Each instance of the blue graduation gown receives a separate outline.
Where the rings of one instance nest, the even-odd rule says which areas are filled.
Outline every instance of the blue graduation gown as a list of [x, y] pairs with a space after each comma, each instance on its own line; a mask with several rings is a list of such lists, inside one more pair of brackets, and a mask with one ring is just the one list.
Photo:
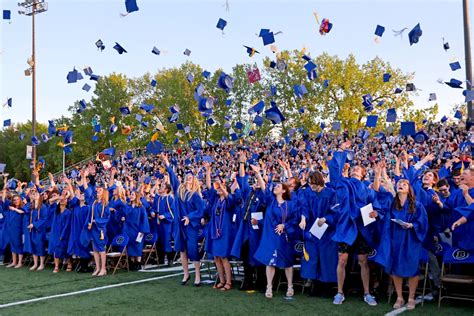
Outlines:
[[144, 207], [142, 206], [138, 207], [138, 206], [133, 207], [132, 205], [128, 204], [123, 208], [125, 220], [124, 225], [124, 232], [129, 236], [128, 248], [127, 248], [129, 256], [137, 257], [141, 257], [145, 240], [144, 236], [140, 242], [136, 241], [139, 233], [147, 234], [150, 230], [149, 227], [147, 215]]
[[[92, 242], [94, 251], [105, 252], [107, 243], [107, 229], [106, 227], [110, 217], [110, 213], [109, 206], [98, 202], [97, 203], [93, 203], [88, 206], [88, 211], [86, 219], [81, 235], [81, 242], [84, 247], [88, 246], [92, 240]], [[92, 212], [94, 215], [94, 224], [93, 222], [89, 230], [89, 225], [91, 222], [92, 216]]]
[[359, 233], [363, 236], [368, 245], [373, 248], [377, 246], [379, 241], [378, 226], [374, 223], [364, 226], [360, 209], [372, 202], [373, 210], [380, 211], [380, 206], [377, 200], [375, 192], [371, 189], [363, 182], [354, 178], [343, 178], [342, 172], [347, 155], [347, 152], [335, 152], [332, 159], [328, 163], [330, 174], [331, 187], [337, 192], [337, 199], [340, 205], [339, 210], [338, 221], [336, 225], [336, 231], [333, 237], [334, 242], [342, 242], [351, 245], [354, 243]]
[[119, 234], [123, 232], [123, 223], [121, 219], [124, 215], [124, 210], [125, 204], [122, 200], [118, 199], [113, 199], [109, 201], [109, 208], [111, 211], [111, 215], [109, 221], [107, 225], [107, 236], [109, 244], [113, 239], [113, 238]]
[[[267, 206], [264, 219], [264, 224], [262, 236], [260, 244], [255, 254], [255, 259], [268, 266], [274, 266], [280, 268], [292, 267], [294, 262], [294, 240], [296, 236], [297, 229], [298, 213], [296, 205], [293, 201], [285, 201], [283, 204], [279, 205], [276, 199], [271, 191], [267, 189], [265, 192], [265, 199]], [[280, 224], [285, 224], [284, 232], [280, 235], [275, 232], [275, 227]]]
[[[44, 204], [38, 212], [38, 209], [29, 210], [29, 205], [28, 208], [28, 214], [24, 217], [26, 221], [24, 228], [26, 228], [24, 232], [25, 236], [24, 252], [27, 252], [37, 256], [46, 256], [46, 232], [48, 216], [48, 209]], [[33, 227], [31, 230], [26, 227], [31, 223]]]
[[[263, 229], [264, 220], [262, 219], [258, 221], [258, 229], [254, 229], [251, 223], [251, 214], [253, 213], [260, 212], [265, 213], [266, 206], [264, 203], [264, 193], [260, 190], [255, 191], [248, 185], [248, 177], [247, 175], [243, 177], [237, 177], [243, 200], [242, 215], [241, 221], [239, 223], [239, 227], [236, 233], [235, 238], [231, 252], [231, 256], [238, 258], [241, 258], [241, 249], [243, 244], [248, 241], [249, 248], [248, 263], [253, 266], [260, 266], [263, 264], [254, 258], [255, 253], [260, 243]], [[248, 205], [248, 212], [246, 206]]]
[[453, 247], [458, 247], [463, 250], [472, 251], [474, 250], [474, 203], [469, 206], [456, 208], [453, 213], [453, 221], [457, 220], [462, 216], [466, 217], [468, 222], [456, 228], [452, 233], [452, 237]]
[[[179, 181], [170, 165], [167, 169], [175, 197], [177, 213], [177, 217], [179, 224], [175, 229], [175, 251], [179, 251], [181, 252], [186, 251], [188, 256], [191, 261], [200, 261], [199, 247], [199, 243], [201, 224], [200, 222], [203, 217], [205, 205], [204, 201], [198, 193], [191, 194], [187, 193], [184, 200], [180, 199], [178, 191]], [[186, 215], [190, 221], [189, 225], [185, 226], [183, 219]]]
[[[23, 241], [24, 235], [23, 229], [24, 225], [23, 218], [25, 216], [9, 209], [10, 205], [10, 201], [5, 201], [3, 206], [4, 210], [4, 216], [5, 218], [3, 234], [3, 250], [10, 244], [11, 252], [18, 254], [23, 254]], [[18, 209], [24, 210], [22, 207]]]
[[172, 243], [174, 231], [174, 227], [178, 225], [175, 213], [176, 213], [175, 199], [172, 195], [162, 196], [156, 195], [154, 201], [155, 208], [157, 216], [162, 215], [166, 218], [159, 220], [158, 231], [158, 241], [160, 245], [162, 250], [166, 252], [173, 252]]
[[208, 190], [209, 201], [212, 201], [208, 208], [209, 212], [209, 219], [207, 235], [205, 246], [205, 250], [213, 256], [216, 257], [229, 258], [234, 240], [234, 233], [232, 219], [235, 207], [240, 199], [240, 193], [238, 189], [234, 194], [229, 194], [227, 198], [222, 199], [217, 195], [217, 191], [213, 188]]
[[67, 251], [69, 256], [73, 255], [82, 258], [89, 258], [90, 256], [89, 247], [85, 247], [81, 244], [80, 239], [81, 233], [84, 226], [87, 221], [88, 207], [87, 205], [81, 206], [79, 201], [75, 196], [70, 202], [69, 209], [73, 210], [72, 211], [71, 222], [71, 226], [69, 238]]
[[5, 218], [3, 206], [3, 202], [1, 200], [0, 202], [0, 255], [3, 255], [4, 250], [3, 247], [3, 231]]
[[[381, 264], [387, 273], [401, 277], [413, 277], [418, 275], [419, 266], [423, 251], [423, 243], [428, 230], [428, 216], [422, 204], [416, 201], [416, 210], [414, 214], [409, 213], [409, 202], [406, 201], [401, 210], [397, 210], [392, 204], [386, 211], [384, 219], [384, 231], [381, 242], [376, 254], [375, 261]], [[413, 224], [414, 228], [405, 229], [400, 225], [390, 220], [397, 219]]]
[[63, 259], [68, 257], [67, 249], [68, 249], [69, 238], [71, 229], [71, 219], [72, 215], [71, 211], [67, 208], [61, 212], [59, 208], [58, 208], [54, 215], [53, 224], [51, 228], [51, 232], [49, 242], [48, 252], [56, 258]]
[[[308, 279], [315, 279], [324, 282], [337, 282], [337, 276], [338, 252], [337, 244], [332, 238], [336, 230], [337, 216], [339, 209], [335, 191], [326, 187], [320, 192], [316, 192], [309, 188], [302, 191], [300, 197], [301, 207], [300, 207], [302, 215], [306, 217], [306, 227], [304, 233], [304, 247], [309, 257], [307, 261], [303, 254], [301, 260], [301, 276]], [[317, 218], [322, 218], [326, 218], [326, 222], [329, 226], [320, 240], [311, 234], [310, 230]]]

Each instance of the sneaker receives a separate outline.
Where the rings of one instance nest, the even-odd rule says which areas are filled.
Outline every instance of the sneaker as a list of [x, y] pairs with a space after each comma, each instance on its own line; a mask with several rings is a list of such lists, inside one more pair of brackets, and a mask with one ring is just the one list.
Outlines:
[[365, 301], [368, 305], [373, 306], [377, 306], [377, 303], [374, 297], [370, 294], [365, 294], [364, 297], [364, 303]]
[[334, 296], [333, 304], [336, 305], [341, 305], [342, 303], [345, 299], [344, 295], [341, 293], [337, 293], [335, 297]]

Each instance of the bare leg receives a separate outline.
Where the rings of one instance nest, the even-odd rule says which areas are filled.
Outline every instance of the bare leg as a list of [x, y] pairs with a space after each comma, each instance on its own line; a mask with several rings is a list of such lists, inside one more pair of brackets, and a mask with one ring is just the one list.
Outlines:
[[343, 289], [345, 278], [345, 274], [348, 257], [348, 253], [339, 253], [339, 257], [337, 269], [337, 275], [338, 289], [338, 293], [343, 293]]
[[359, 264], [361, 268], [361, 277], [364, 289], [364, 294], [369, 294], [370, 270], [368, 264], [367, 255], [358, 255], [358, 258]]
[[59, 272], [59, 263], [60, 259], [58, 258], [54, 258], [54, 263], [55, 267], [54, 268], [53, 273], [55, 273]]
[[228, 259], [226, 258], [221, 258], [223, 264], [225, 275], [225, 282], [228, 284], [232, 284], [232, 273], [231, 266]]
[[292, 297], [294, 295], [293, 284], [293, 267], [288, 267], [290, 268], [285, 268], [285, 273], [287, 280], [288, 284], [288, 288], [286, 296], [288, 297]]
[[273, 279], [275, 274], [275, 267], [271, 266], [267, 266], [266, 269], [267, 284], [267, 288], [271, 288], [273, 283]]
[[200, 261], [194, 261], [195, 273], [195, 284], [200, 284], [201, 280], [200, 267], [201, 266]]
[[[218, 273], [219, 279], [219, 283], [224, 284], [225, 284], [225, 278], [224, 269], [221, 258], [219, 257], [215, 257], [214, 260]], [[216, 286], [216, 288], [219, 288], [221, 286]]]
[[16, 253], [12, 253], [12, 261], [8, 266], [7, 264], [7, 268], [13, 267], [17, 265], [17, 263], [18, 257]]
[[189, 274], [188, 259], [187, 254], [184, 250], [183, 252], [180, 252], [180, 256], [181, 262], [183, 269], [184, 274], [183, 277], [183, 282], [187, 280], [189, 278]]
[[396, 276], [392, 275], [392, 277], [395, 289], [397, 294], [397, 298], [400, 299], [400, 298], [403, 299], [402, 287], [403, 283], [403, 278]]
[[17, 265], [16, 264], [15, 268], [21, 268], [23, 265], [23, 254], [19, 254], [18, 257], [19, 257]]
[[105, 251], [101, 251], [103, 252], [99, 252], [100, 262], [100, 271], [98, 275], [99, 276], [103, 276], [107, 274], [106, 263], [106, 255]]
[[40, 264], [37, 270], [40, 271], [44, 270], [45, 264], [45, 256], [40, 256]]
[[419, 278], [420, 277], [417, 276], [409, 278], [409, 299], [415, 299], [415, 294], [417, 286], [418, 286]]
[[95, 276], [100, 272], [100, 259], [99, 254], [98, 252], [94, 250], [93, 253], [93, 255], [95, 263], [95, 270], [92, 275]]
[[33, 254], [33, 259], [34, 263], [32, 267], [31, 266], [30, 271], [33, 271], [37, 269], [38, 265], [38, 256], [34, 255]]

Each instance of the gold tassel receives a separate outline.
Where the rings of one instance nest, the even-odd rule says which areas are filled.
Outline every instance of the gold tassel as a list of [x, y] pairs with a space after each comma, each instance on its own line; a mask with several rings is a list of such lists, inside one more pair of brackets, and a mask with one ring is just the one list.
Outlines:
[[310, 258], [309, 255], [306, 250], [304, 246], [303, 247], [303, 252], [305, 261], [306, 261], [308, 262]]

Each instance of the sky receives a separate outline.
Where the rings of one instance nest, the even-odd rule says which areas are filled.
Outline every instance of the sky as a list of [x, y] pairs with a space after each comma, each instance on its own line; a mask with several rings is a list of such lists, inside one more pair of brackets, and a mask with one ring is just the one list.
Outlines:
[[[261, 67], [264, 56], [275, 57], [268, 46], [263, 47], [262, 39], [255, 35], [262, 27], [284, 32], [275, 37], [279, 50], [307, 49], [314, 57], [324, 52], [344, 58], [353, 53], [361, 64], [378, 56], [405, 72], [415, 72], [414, 83], [418, 90], [418, 95], [411, 98], [420, 109], [433, 104], [428, 101], [429, 93], [436, 93], [440, 107], [440, 116], [450, 114], [454, 105], [463, 102], [462, 90], [450, 88], [437, 82], [440, 78], [448, 82], [452, 77], [465, 82], [465, 70], [462, 13], [462, 0], [331, 0], [320, 1], [298, 0], [228, 0], [229, 11], [224, 0], [137, 0], [139, 10], [123, 17], [119, 14], [125, 12], [124, 0], [48, 0], [49, 11], [36, 15], [37, 95], [37, 121], [42, 122], [68, 114], [67, 108], [77, 100], [90, 100], [93, 89], [88, 93], [82, 90], [83, 83], [95, 86], [87, 77], [75, 84], [67, 84], [66, 74], [75, 67], [80, 70], [89, 65], [95, 74], [102, 75], [118, 72], [131, 77], [138, 77], [148, 72], [153, 73], [162, 68], [175, 67], [189, 60], [210, 71], [220, 69], [230, 71], [235, 64], [256, 62]], [[18, 14], [17, 0], [0, 0], [1, 10], [12, 10], [12, 21], [0, 20], [0, 105], [12, 98], [13, 108], [0, 107], [0, 122], [10, 118], [14, 124], [31, 119], [31, 78], [24, 75], [31, 49], [31, 17]], [[334, 28], [324, 37], [318, 33], [319, 28], [313, 15], [316, 10], [320, 19], [329, 18]], [[409, 46], [408, 33], [419, 22], [424, 33], [417, 44]], [[247, 55], [242, 45], [253, 46], [262, 53], [251, 58]], [[377, 23], [387, 29], [377, 44], [374, 33]], [[215, 27], [220, 17], [228, 21], [224, 34]], [[119, 42], [129, 53], [120, 56], [112, 47]], [[448, 64], [455, 61], [461, 62], [462, 70], [452, 71]], [[100, 38], [107, 48], [101, 53], [94, 44]], [[408, 28], [402, 37], [394, 37], [392, 30], [398, 30]], [[166, 52], [158, 56], [150, 53], [154, 46]], [[443, 37], [452, 47], [446, 52], [443, 48]], [[193, 53], [188, 57], [182, 53], [187, 47]], [[474, 15], [472, 4], [469, 11], [471, 23]]]

